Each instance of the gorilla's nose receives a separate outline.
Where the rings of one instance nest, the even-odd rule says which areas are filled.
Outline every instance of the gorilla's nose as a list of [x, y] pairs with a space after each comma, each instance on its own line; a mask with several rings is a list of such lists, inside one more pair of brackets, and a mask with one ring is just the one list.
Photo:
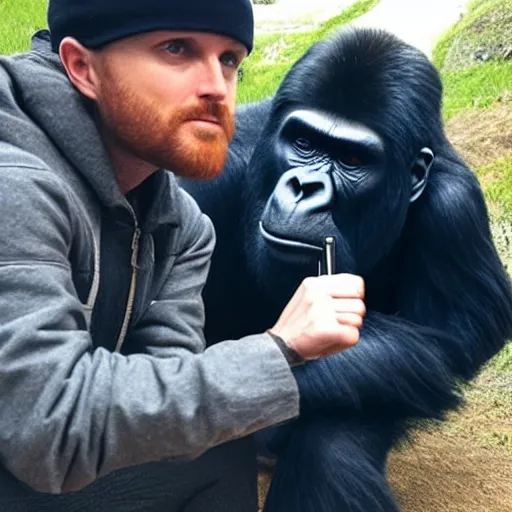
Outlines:
[[267, 203], [262, 216], [261, 225], [265, 237], [274, 240], [294, 240], [293, 245], [299, 247], [318, 250], [322, 249], [323, 240], [320, 240], [318, 234], [331, 216], [330, 211], [334, 203], [335, 188], [330, 174], [324, 171], [302, 168], [289, 170], [282, 175]]
[[297, 210], [304, 213], [313, 213], [319, 211], [325, 211], [331, 207], [334, 199], [334, 186], [330, 174], [317, 170], [313, 171], [307, 169], [302, 168], [289, 170], [282, 175], [274, 190], [274, 198], [281, 209], [289, 212]]

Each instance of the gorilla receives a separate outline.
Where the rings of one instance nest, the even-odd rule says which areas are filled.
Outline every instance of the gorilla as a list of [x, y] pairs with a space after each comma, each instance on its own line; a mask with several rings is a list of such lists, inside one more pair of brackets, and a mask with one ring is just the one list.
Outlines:
[[446, 138], [441, 115], [442, 86], [438, 73], [424, 54], [384, 31], [351, 28], [339, 32], [313, 45], [288, 73], [274, 97], [237, 109], [237, 128], [224, 172], [212, 182], [181, 182], [215, 223], [218, 240], [204, 297], [207, 311], [206, 338], [210, 343], [260, 332], [271, 326], [303, 278], [318, 274], [326, 237], [335, 238], [334, 271], [360, 274], [365, 278], [367, 314], [358, 345], [344, 352], [293, 369], [301, 394], [301, 417], [268, 433], [269, 447], [278, 457], [265, 511], [270, 512], [399, 511], [386, 478], [387, 453], [420, 419], [439, 418], [462, 404], [461, 385], [473, 378], [484, 364], [505, 345], [512, 332], [512, 295], [510, 282], [492, 241], [487, 210], [478, 180]]

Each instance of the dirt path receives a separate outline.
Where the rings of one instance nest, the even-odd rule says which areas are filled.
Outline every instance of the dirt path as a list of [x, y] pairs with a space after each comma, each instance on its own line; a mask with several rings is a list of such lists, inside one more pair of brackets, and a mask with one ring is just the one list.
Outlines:
[[277, 0], [276, 4], [262, 5], [264, 4], [254, 5], [255, 26], [256, 34], [261, 34], [278, 32], [303, 31], [312, 29], [320, 23], [339, 14], [347, 7], [356, 2], [356, 0]]
[[[456, 22], [465, 11], [469, 0], [382, 0], [375, 8], [357, 20], [354, 24], [386, 29], [430, 55], [437, 39], [444, 31]], [[254, 5], [257, 34], [277, 32], [309, 30], [322, 21], [339, 14], [343, 9], [356, 2], [355, 0], [279, 0], [273, 5]]]
[[355, 24], [361, 26], [367, 26], [386, 29], [410, 44], [418, 48], [430, 56], [438, 38], [444, 32], [458, 21], [466, 10], [468, 0], [382, 0], [375, 8], [357, 20]]

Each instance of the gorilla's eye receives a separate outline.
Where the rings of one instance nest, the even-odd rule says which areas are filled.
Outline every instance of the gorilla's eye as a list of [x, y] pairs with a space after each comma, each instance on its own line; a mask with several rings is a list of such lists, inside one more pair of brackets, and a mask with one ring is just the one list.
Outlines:
[[358, 168], [362, 166], [362, 160], [358, 157], [354, 155], [344, 155], [339, 158], [339, 162], [343, 165], [349, 168]]
[[303, 152], [311, 152], [313, 149], [311, 142], [307, 139], [302, 137], [298, 137], [294, 142], [294, 146], [298, 149]]

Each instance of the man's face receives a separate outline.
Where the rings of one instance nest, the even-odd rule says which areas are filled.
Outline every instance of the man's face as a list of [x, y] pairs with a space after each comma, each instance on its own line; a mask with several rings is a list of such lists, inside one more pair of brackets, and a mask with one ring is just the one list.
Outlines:
[[98, 76], [97, 103], [105, 138], [123, 151], [160, 168], [168, 169], [181, 176], [202, 179], [214, 178], [222, 169], [226, 158], [228, 145], [234, 133], [234, 114], [238, 68], [247, 52], [244, 46], [229, 38], [213, 34], [190, 32], [169, 32], [165, 31], [139, 35], [113, 43], [94, 53], [95, 68]]

